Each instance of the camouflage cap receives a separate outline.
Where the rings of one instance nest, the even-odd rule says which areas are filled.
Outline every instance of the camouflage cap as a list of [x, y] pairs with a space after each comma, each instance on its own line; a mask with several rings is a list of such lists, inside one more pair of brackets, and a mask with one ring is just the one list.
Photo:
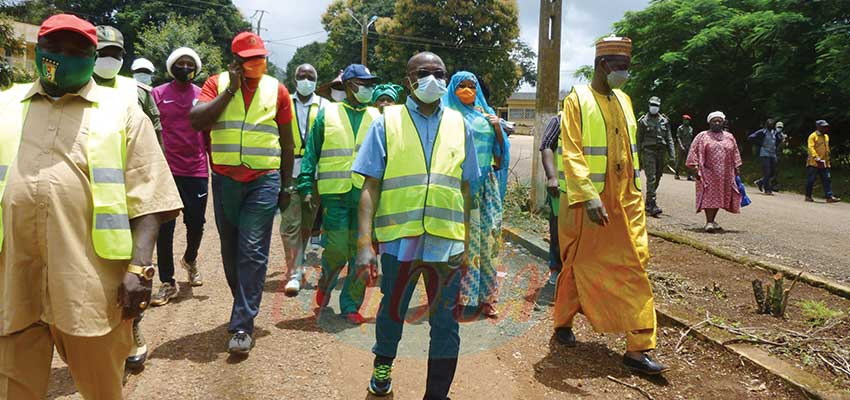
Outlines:
[[116, 46], [124, 50], [124, 41], [123, 34], [117, 29], [111, 26], [101, 25], [96, 27], [98, 41], [97, 50], [112, 46]]
[[661, 104], [661, 100], [659, 97], [655, 96], [654, 96], [649, 99], [649, 104], [654, 105], [660, 106]]

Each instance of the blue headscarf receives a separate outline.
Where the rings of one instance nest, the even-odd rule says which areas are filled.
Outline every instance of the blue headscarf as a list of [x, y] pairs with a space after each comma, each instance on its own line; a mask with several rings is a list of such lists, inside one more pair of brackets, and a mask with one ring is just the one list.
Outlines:
[[[489, 174], [493, 160], [493, 146], [495, 146], [495, 130], [486, 117], [484, 113], [494, 115], [495, 112], [487, 103], [480, 85], [475, 75], [467, 71], [459, 71], [453, 75], [448, 86], [448, 93], [441, 99], [444, 105], [461, 113], [465, 120], [467, 127], [473, 134], [479, 166], [483, 175]], [[476, 98], [472, 105], [463, 104], [454, 92], [463, 81], [471, 81], [475, 83], [476, 91]]]

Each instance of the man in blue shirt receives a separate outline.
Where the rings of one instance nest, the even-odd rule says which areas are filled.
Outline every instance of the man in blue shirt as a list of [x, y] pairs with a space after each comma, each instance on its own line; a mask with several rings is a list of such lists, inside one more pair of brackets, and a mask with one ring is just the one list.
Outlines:
[[762, 165], [762, 178], [755, 182], [761, 191], [768, 195], [772, 195], [774, 190], [774, 179], [776, 175], [778, 160], [779, 148], [784, 139], [784, 134], [780, 131], [776, 129], [776, 124], [774, 119], [768, 119], [765, 124], [765, 127], [755, 132], [748, 137], [748, 140], [759, 146], [759, 155]]
[[[455, 373], [460, 344], [459, 325], [455, 315], [462, 268], [467, 262], [465, 255], [465, 241], [442, 238], [426, 232], [419, 236], [407, 237], [380, 243], [382, 273], [381, 290], [383, 296], [376, 319], [376, 343], [372, 350], [375, 355], [373, 374], [368, 388], [371, 393], [381, 396], [390, 394], [392, 365], [402, 333], [404, 318], [419, 276], [423, 276], [428, 292], [431, 333], [425, 399], [446, 399]], [[449, 149], [433, 147], [450, 140], [437, 141], [438, 129], [446, 113], [457, 113], [444, 107], [439, 100], [446, 92], [446, 66], [436, 54], [425, 52], [411, 58], [407, 66], [407, 84], [411, 93], [401, 111], [409, 115], [417, 132], [424, 156], [430, 183], [432, 162], [436, 155]], [[362, 192], [359, 211], [358, 268], [370, 266], [373, 277], [377, 277], [377, 259], [372, 245], [373, 219], [380, 200], [384, 176], [391, 173], [387, 169], [387, 132], [385, 124], [386, 114], [373, 122], [354, 163], [352, 170], [366, 177]], [[475, 182], [480, 175], [472, 134], [465, 126], [465, 154], [462, 164], [462, 189], [464, 201], [464, 226], [468, 226], [469, 210], [471, 205], [470, 182]], [[414, 162], [415, 158], [412, 153], [409, 158]]]

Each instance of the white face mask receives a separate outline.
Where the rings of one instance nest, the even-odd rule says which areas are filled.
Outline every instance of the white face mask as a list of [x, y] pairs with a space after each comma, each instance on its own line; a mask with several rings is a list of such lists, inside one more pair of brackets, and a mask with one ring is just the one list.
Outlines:
[[147, 73], [135, 73], [134, 72], [133, 77], [136, 81], [143, 83], [147, 85], [151, 85], [152, 83], [152, 75]]
[[123, 64], [123, 60], [112, 58], [114, 57], [97, 57], [94, 68], [94, 73], [99, 77], [106, 79], [113, 79], [117, 75], [121, 68]]
[[611, 71], [607, 76], [607, 81], [611, 89], [618, 89], [624, 86], [628, 80], [630, 76], [629, 71]]
[[360, 86], [358, 90], [354, 95], [358, 102], [362, 104], [367, 104], [371, 103], [372, 97], [374, 91], [374, 87]]
[[296, 80], [296, 89], [299, 94], [306, 97], [314, 93], [316, 86], [316, 82], [308, 79], [302, 80]]
[[418, 79], [417, 86], [414, 90], [415, 96], [421, 101], [426, 104], [431, 104], [437, 101], [447, 93], [446, 83], [444, 80], [435, 78], [434, 75], [429, 75], [425, 77]]
[[346, 95], [345, 91], [334, 89], [332, 87], [331, 92], [331, 98], [336, 102], [340, 102], [346, 99]]
[[660, 107], [658, 106], [650, 106], [649, 109], [649, 113], [653, 115], [655, 115], [659, 113], [660, 109]]

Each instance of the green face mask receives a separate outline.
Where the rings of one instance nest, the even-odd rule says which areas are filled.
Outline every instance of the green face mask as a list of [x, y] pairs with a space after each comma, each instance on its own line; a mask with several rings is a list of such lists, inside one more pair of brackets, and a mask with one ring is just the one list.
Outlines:
[[79, 57], [53, 53], [42, 50], [40, 47], [36, 47], [36, 51], [35, 58], [36, 68], [42, 82], [61, 89], [73, 88], [81, 86], [90, 80], [93, 72], [96, 57], [94, 53], [89, 57]]

